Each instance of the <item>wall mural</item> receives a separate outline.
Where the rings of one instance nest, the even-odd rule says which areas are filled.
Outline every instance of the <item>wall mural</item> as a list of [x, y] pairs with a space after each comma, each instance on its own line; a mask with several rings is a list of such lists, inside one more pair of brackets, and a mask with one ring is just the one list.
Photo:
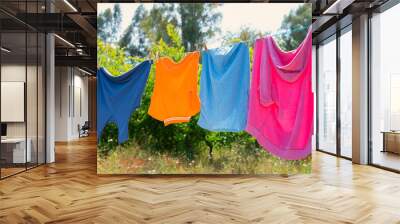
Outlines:
[[98, 21], [97, 123], [98, 144], [97, 162], [97, 174], [294, 174], [311, 172], [311, 151], [313, 128], [313, 95], [311, 81], [311, 4], [279, 4], [257, 3], [236, 4], [204, 3], [98, 3]]

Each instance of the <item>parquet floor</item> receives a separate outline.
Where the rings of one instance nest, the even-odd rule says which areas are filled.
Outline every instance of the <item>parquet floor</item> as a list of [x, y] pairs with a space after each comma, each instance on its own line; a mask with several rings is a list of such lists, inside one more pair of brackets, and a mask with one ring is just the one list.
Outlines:
[[400, 223], [400, 175], [371, 167], [354, 165], [348, 161], [320, 153], [313, 153], [313, 175], [297, 175], [288, 177], [274, 176], [187, 176], [183, 177], [169, 176], [148, 177], [144, 176], [96, 176], [96, 145], [94, 137], [86, 139], [68, 144], [57, 145], [57, 163], [40, 167], [10, 178], [0, 181], [0, 223], [211, 223], [386, 223]]

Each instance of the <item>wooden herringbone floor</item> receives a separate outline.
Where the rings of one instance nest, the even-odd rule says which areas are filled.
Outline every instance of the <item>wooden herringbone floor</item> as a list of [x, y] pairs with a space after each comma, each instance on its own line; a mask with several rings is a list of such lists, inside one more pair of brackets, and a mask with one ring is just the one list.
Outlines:
[[297, 175], [289, 177], [271, 176], [226, 176], [222, 177], [198, 176], [172, 177], [104, 176], [100, 177], [96, 175], [96, 147], [94, 138], [86, 138], [85, 140], [57, 146], [57, 163], [40, 167], [10, 178], [0, 181], [0, 223], [173, 223], [381, 223], [400, 223], [400, 175], [381, 170], [373, 167], [353, 165], [348, 161], [320, 153], [313, 153], [313, 175]]

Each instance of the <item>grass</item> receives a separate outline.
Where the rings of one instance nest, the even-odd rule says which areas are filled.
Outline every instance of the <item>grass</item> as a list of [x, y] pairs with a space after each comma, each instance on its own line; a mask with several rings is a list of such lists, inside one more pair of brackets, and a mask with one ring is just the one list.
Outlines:
[[180, 158], [166, 153], [162, 153], [144, 149], [134, 142], [126, 145], [119, 146], [112, 152], [108, 156], [102, 157], [98, 155], [97, 170], [98, 174], [286, 174], [311, 173], [311, 155], [303, 160], [290, 161], [282, 160], [270, 154], [263, 149], [259, 148], [246, 148], [238, 144], [228, 148], [218, 148], [214, 149], [212, 159], [208, 154], [208, 150], [206, 147], [198, 153], [194, 159], [189, 161], [185, 158]]

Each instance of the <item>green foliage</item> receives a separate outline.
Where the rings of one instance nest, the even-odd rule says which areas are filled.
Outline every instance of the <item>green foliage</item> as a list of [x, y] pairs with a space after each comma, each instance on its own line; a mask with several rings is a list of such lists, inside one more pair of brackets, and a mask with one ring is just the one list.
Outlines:
[[126, 54], [123, 48], [118, 47], [114, 47], [110, 44], [105, 43], [99, 39], [97, 41], [97, 55], [98, 65], [107, 69], [112, 75], [117, 76], [133, 68], [133, 65], [139, 62], [144, 60], [143, 58], [130, 56]]
[[229, 32], [223, 37], [223, 41], [222, 44], [224, 45], [228, 45], [239, 42], [243, 42], [247, 44], [250, 48], [250, 46], [254, 46], [256, 39], [260, 38], [267, 35], [269, 33], [267, 32], [263, 33], [252, 28], [251, 27], [243, 26], [240, 31], [239, 33], [235, 33]]
[[183, 160], [179, 157], [174, 157], [167, 153], [157, 153], [144, 149], [133, 141], [130, 145], [119, 146], [106, 157], [98, 157], [97, 170], [98, 174], [133, 174], [131, 173], [140, 174], [212, 174], [281, 174], [311, 173], [311, 156], [304, 160], [296, 161], [285, 161], [271, 155], [261, 148], [251, 147], [246, 146], [239, 143], [234, 143], [228, 147], [217, 147], [213, 153], [213, 159], [209, 158], [208, 153], [204, 150], [197, 154], [194, 160]]
[[162, 39], [169, 44], [171, 43], [170, 36], [168, 35], [167, 26], [168, 24], [172, 24], [176, 28], [178, 24], [178, 19], [175, 12], [175, 4], [163, 3], [161, 4], [155, 4], [146, 16], [141, 19], [140, 27], [143, 29], [145, 34], [149, 41], [150, 45]]
[[171, 24], [177, 27], [178, 21], [177, 16], [175, 12], [176, 10], [175, 4], [164, 3], [154, 5], [151, 10], [147, 11], [142, 4], [136, 9], [132, 19], [131, 23], [128, 27], [124, 32], [119, 42], [119, 45], [132, 55], [143, 56], [148, 55], [150, 46], [161, 39], [169, 44], [171, 41], [167, 31], [167, 24]]
[[308, 29], [311, 25], [312, 19], [312, 9], [311, 4], [303, 4], [295, 10], [290, 11], [290, 13], [284, 17], [280, 29], [280, 34], [278, 37], [278, 42], [281, 48], [287, 51], [296, 49], [298, 45], [302, 42], [307, 34]]
[[121, 14], [121, 9], [119, 4], [115, 4], [113, 10], [109, 9], [107, 9], [103, 12], [100, 13], [97, 18], [97, 30], [98, 36], [103, 42], [110, 43], [114, 43], [118, 41], [119, 36], [117, 35], [119, 31], [122, 19]]
[[100, 141], [100, 142], [98, 145], [98, 151], [99, 155], [103, 157], [109, 155], [110, 152], [118, 146], [118, 140], [117, 142], [118, 134], [118, 129], [116, 124], [115, 123], [111, 123], [107, 125], [107, 126], [103, 131], [103, 136], [101, 136]]
[[208, 39], [213, 37], [219, 30], [218, 24], [221, 18], [221, 14], [214, 11], [220, 4], [184, 3], [179, 4], [173, 3], [155, 4], [148, 12], [141, 4], [135, 11], [131, 23], [125, 31], [119, 41], [119, 45], [132, 55], [144, 56], [149, 53], [149, 49], [153, 42], [157, 42], [162, 39], [166, 44], [170, 44], [174, 41], [168, 33], [167, 24], [173, 25], [177, 30], [181, 38], [184, 47], [186, 51], [192, 51], [200, 48], [203, 43]]
[[180, 27], [182, 34], [183, 44], [187, 52], [188, 51], [193, 51], [200, 48], [206, 41], [211, 38], [220, 31], [219, 27], [217, 26], [221, 19], [222, 15], [214, 10], [220, 5], [215, 3], [181, 3], [178, 7], [178, 11], [180, 18]]
[[150, 51], [150, 55], [154, 57], [158, 55], [159, 56], [166, 56], [171, 58], [176, 61], [179, 61], [184, 57], [185, 53], [185, 49], [182, 44], [182, 40], [177, 29], [171, 24], [167, 24], [166, 27], [166, 31], [168, 36], [170, 40], [170, 44], [166, 43], [163, 39], [161, 39], [156, 43], [151, 46]]
[[142, 26], [142, 19], [148, 16], [148, 12], [147, 12], [144, 7], [142, 3], [135, 11], [131, 23], [128, 27], [124, 32], [119, 42], [119, 46], [126, 49], [127, 52], [131, 55], [139, 56], [144, 57], [147, 53], [147, 48], [149, 45], [149, 41], [144, 30]]
[[267, 32], [263, 33], [261, 32], [246, 26], [242, 26], [240, 31], [239, 33], [235, 33], [229, 32], [223, 37], [222, 45], [224, 46], [228, 46], [236, 43], [243, 42], [249, 47], [250, 59], [250, 68], [252, 68], [253, 56], [253, 47], [257, 39], [266, 35], [270, 33]]

